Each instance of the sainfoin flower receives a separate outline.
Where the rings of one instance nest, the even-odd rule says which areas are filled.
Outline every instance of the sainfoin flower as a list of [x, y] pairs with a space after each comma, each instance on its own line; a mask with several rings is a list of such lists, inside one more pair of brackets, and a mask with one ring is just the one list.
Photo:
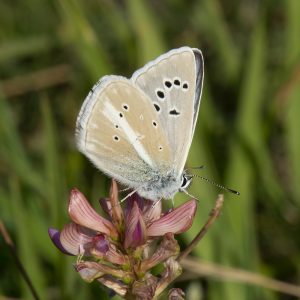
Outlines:
[[[117, 294], [126, 299], [152, 299], [160, 294], [174, 278], [180, 275], [182, 269], [176, 259], [179, 253], [179, 245], [173, 236], [189, 229], [192, 224], [198, 203], [193, 199], [186, 202], [182, 205], [166, 213], [162, 212], [161, 202], [155, 203], [149, 200], [142, 199], [138, 194], [134, 194], [126, 200], [123, 210], [118, 199], [118, 190], [116, 182], [112, 181], [109, 198], [100, 199], [100, 205], [107, 216], [103, 217], [96, 212], [82, 193], [75, 188], [71, 190], [68, 208], [68, 212], [72, 222], [68, 224], [60, 231], [50, 228], [49, 234], [54, 244], [65, 254], [77, 256], [75, 269], [84, 280], [88, 282], [96, 280]], [[161, 273], [153, 275], [152, 269], [158, 265], [163, 265]]]

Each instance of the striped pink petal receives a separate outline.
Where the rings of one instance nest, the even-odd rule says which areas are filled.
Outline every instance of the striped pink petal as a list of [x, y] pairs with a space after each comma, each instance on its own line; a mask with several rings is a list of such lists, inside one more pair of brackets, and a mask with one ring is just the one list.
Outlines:
[[179, 234], [187, 230], [191, 227], [195, 214], [197, 206], [197, 201], [193, 199], [186, 202], [169, 213], [168, 213], [152, 223], [147, 230], [147, 234], [150, 236], [162, 236], [167, 233]]
[[156, 220], [160, 218], [162, 209], [162, 205], [161, 201], [157, 202], [154, 202], [150, 200], [144, 200], [143, 215], [144, 219], [146, 223], [147, 224]]
[[93, 242], [94, 237], [96, 236], [96, 232], [91, 231], [84, 228], [79, 225], [74, 223], [71, 223], [66, 225], [63, 229], [60, 234], [60, 240], [61, 244], [66, 251], [74, 255], [82, 254], [86, 254], [87, 250], [86, 245]]
[[110, 190], [110, 198], [112, 213], [112, 218], [113, 222], [117, 228], [120, 228], [123, 224], [124, 219], [123, 212], [118, 197], [118, 188], [117, 184], [115, 180], [112, 180], [112, 182]]
[[118, 234], [113, 224], [109, 221], [99, 215], [91, 206], [85, 197], [80, 191], [75, 188], [74, 187], [71, 191], [68, 210], [70, 216], [73, 222], [85, 227], [95, 230], [95, 231], [109, 235], [114, 238], [116, 238]]
[[53, 228], [49, 228], [48, 231], [49, 236], [51, 239], [54, 245], [63, 253], [69, 255], [74, 255], [70, 253], [62, 246], [60, 239], [60, 232], [57, 230]]

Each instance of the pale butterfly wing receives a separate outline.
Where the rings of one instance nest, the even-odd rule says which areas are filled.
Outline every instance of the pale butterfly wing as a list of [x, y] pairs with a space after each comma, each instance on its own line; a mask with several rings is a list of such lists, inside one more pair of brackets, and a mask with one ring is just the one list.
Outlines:
[[104, 76], [93, 88], [87, 97], [82, 107], [77, 119], [76, 130], [76, 139], [79, 150], [87, 156], [101, 171], [132, 188], [137, 188], [148, 182], [154, 181], [158, 175], [168, 171], [169, 165], [170, 149], [161, 122], [151, 101], [145, 93], [128, 79], [118, 76]]
[[165, 129], [168, 141], [171, 151], [171, 163], [174, 167], [175, 172], [177, 176], [181, 176], [192, 140], [199, 109], [203, 80], [203, 71], [204, 67], [203, 58], [200, 50], [186, 47], [172, 50], [167, 53], [162, 55], [134, 73], [131, 80], [143, 90], [150, 97], [157, 112], [158, 117], [162, 125]]

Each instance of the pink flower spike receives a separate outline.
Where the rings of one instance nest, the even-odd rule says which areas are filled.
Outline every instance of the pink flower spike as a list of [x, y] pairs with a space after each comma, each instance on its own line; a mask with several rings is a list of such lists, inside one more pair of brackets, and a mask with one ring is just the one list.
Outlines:
[[80, 225], [94, 230], [101, 233], [104, 233], [113, 237], [116, 238], [118, 234], [113, 224], [109, 221], [99, 215], [91, 206], [85, 197], [80, 191], [75, 188], [71, 190], [68, 210], [72, 221]]
[[126, 228], [124, 246], [126, 248], [135, 248], [139, 246], [144, 244], [146, 241], [147, 236], [146, 235], [146, 226], [143, 219], [141, 212], [138, 206], [137, 202], [134, 202], [133, 206], [128, 215], [126, 219]]
[[187, 230], [191, 227], [195, 214], [197, 206], [197, 201], [193, 199], [186, 202], [169, 213], [168, 213], [159, 219], [155, 221], [148, 227], [147, 232], [148, 236], [161, 236], [167, 233], [179, 234]]

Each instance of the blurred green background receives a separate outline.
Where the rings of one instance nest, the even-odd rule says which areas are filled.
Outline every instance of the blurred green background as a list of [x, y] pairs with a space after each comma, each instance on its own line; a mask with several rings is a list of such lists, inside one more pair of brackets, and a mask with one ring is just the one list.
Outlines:
[[[300, 34], [300, 0], [261, 1], [255, 0], [165, 0], [89, 1], [77, 0], [43, 1], [38, 0], [0, 1], [0, 216], [13, 238], [19, 255], [42, 299], [107, 299], [106, 293], [96, 284], [88, 284], [80, 280], [72, 266], [75, 258], [64, 256], [53, 247], [47, 233], [48, 226], [60, 228], [69, 220], [66, 211], [69, 190], [75, 186], [87, 195], [95, 207], [100, 196], [107, 195], [110, 181], [94, 168], [76, 149], [74, 143], [75, 121], [83, 100], [94, 83], [104, 74], [119, 74], [128, 76], [151, 59], [171, 49], [185, 45], [202, 49], [205, 60], [205, 74], [204, 91], [197, 127], [188, 161], [188, 166], [206, 165], [200, 174], [240, 191], [239, 197], [226, 193], [222, 214], [193, 254], [206, 261], [247, 270], [296, 284], [300, 282]], [[245, 284], [204, 277], [174, 284], [183, 288], [192, 299], [230, 300], [234, 299], [295, 299], [290, 296]], [[15, 298], [32, 299], [2, 238], [0, 238], [0, 299]], [[185, 234], [180, 236], [182, 246], [192, 239], [206, 219], [220, 190], [206, 183], [195, 179], [190, 192], [200, 199], [197, 215], [193, 227]], [[187, 199], [185, 195], [175, 197], [176, 205]]]

